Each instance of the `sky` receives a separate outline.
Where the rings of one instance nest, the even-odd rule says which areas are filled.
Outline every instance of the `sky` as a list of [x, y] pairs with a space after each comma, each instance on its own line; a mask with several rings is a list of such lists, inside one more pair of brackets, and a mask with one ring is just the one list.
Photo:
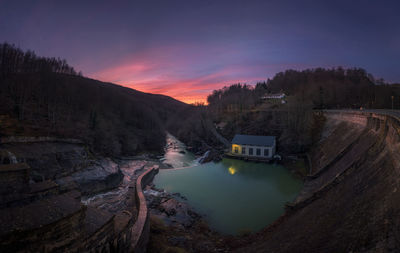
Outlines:
[[271, 78], [280, 71], [321, 67], [361, 67], [378, 78], [391, 82], [400, 82], [400, 1], [384, 0], [296, 0], [292, 1], [282, 0], [180, 0], [104, 1], [4, 0], [0, 0], [0, 42], [12, 43], [25, 50], [30, 49], [42, 56], [61, 57], [85, 76], [103, 81], [115, 83], [146, 92], [165, 94], [188, 103], [206, 101], [206, 97], [214, 90], [238, 82], [251, 84]]

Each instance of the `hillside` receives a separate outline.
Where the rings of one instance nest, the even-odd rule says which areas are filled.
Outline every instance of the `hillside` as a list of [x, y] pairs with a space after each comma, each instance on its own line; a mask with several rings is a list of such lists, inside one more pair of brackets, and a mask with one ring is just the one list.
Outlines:
[[359, 68], [346, 68], [338, 67], [329, 69], [322, 68], [308, 69], [302, 71], [294, 70], [288, 70], [276, 74], [273, 78], [268, 80], [266, 84], [268, 91], [273, 93], [284, 92], [288, 95], [295, 95], [299, 97], [304, 101], [311, 102], [315, 108], [335, 109], [340, 108], [392, 108], [392, 104], [395, 109], [400, 108], [400, 89], [398, 84], [388, 83], [381, 78], [377, 78], [363, 69]]
[[2, 44], [0, 52], [0, 116], [0, 136], [49, 136], [80, 139], [89, 145], [93, 150], [102, 154], [114, 156], [119, 155], [133, 155], [144, 151], [157, 152], [161, 151], [165, 143], [165, 128], [167, 120], [175, 116], [179, 118], [182, 110], [189, 114], [191, 106], [167, 96], [145, 93], [110, 83], [106, 83], [83, 77], [79, 75], [63, 61], [58, 59], [38, 57], [29, 51], [25, 52], [7, 44]]

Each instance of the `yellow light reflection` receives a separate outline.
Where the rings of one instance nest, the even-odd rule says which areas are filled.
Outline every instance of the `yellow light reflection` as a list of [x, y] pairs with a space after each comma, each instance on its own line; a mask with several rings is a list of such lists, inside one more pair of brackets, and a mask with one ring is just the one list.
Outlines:
[[228, 169], [230, 174], [233, 175], [236, 173], [236, 169], [232, 167], [228, 167], [230, 168]]

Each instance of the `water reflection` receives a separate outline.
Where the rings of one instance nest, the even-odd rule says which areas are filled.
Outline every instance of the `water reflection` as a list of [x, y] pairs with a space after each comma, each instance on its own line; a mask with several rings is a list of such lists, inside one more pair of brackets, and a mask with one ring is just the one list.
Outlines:
[[236, 169], [233, 167], [229, 167], [228, 170], [231, 175], [234, 175], [236, 173]]
[[154, 182], [157, 187], [163, 188], [171, 192], [178, 192], [187, 197], [189, 202], [201, 213], [205, 214], [208, 221], [213, 228], [221, 232], [231, 234], [235, 234], [244, 229], [256, 231], [271, 223], [283, 213], [285, 202], [293, 200], [302, 187], [302, 181], [296, 178], [285, 168], [281, 166], [262, 163], [247, 162], [234, 159], [224, 159], [218, 163], [209, 163], [180, 170], [162, 170], [156, 177]]

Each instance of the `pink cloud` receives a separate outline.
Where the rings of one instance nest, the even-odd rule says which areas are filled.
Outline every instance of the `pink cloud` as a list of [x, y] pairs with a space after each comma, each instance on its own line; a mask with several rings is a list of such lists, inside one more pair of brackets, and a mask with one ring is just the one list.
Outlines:
[[146, 92], [163, 94], [171, 96], [177, 99], [188, 103], [199, 102], [205, 102], [208, 95], [214, 90], [230, 84], [237, 83], [253, 82], [265, 79], [261, 77], [257, 78], [246, 78], [248, 79], [233, 78], [229, 77], [230, 72], [226, 70], [222, 70], [222, 71], [202, 76], [198, 78], [189, 79], [161, 80], [138, 80], [124, 85], [132, 88]]
[[[280, 69], [284, 70], [289, 64], [244, 63], [241, 62], [232, 64], [231, 57], [235, 58], [235, 51], [231, 48], [227, 47], [225, 51], [221, 48], [211, 50], [204, 53], [200, 52], [193, 46], [187, 46], [177, 45], [173, 47], [155, 48], [148, 52], [141, 52], [135, 55], [132, 55], [123, 60], [117, 65], [98, 71], [89, 75], [93, 78], [115, 83], [145, 92], [163, 94], [188, 103], [196, 102], [205, 102], [207, 97], [212, 91], [234, 83], [254, 83], [258, 81], [265, 80], [269, 75], [271, 76]], [[221, 56], [212, 57], [210, 54], [217, 53], [226, 54], [225, 58]]]

